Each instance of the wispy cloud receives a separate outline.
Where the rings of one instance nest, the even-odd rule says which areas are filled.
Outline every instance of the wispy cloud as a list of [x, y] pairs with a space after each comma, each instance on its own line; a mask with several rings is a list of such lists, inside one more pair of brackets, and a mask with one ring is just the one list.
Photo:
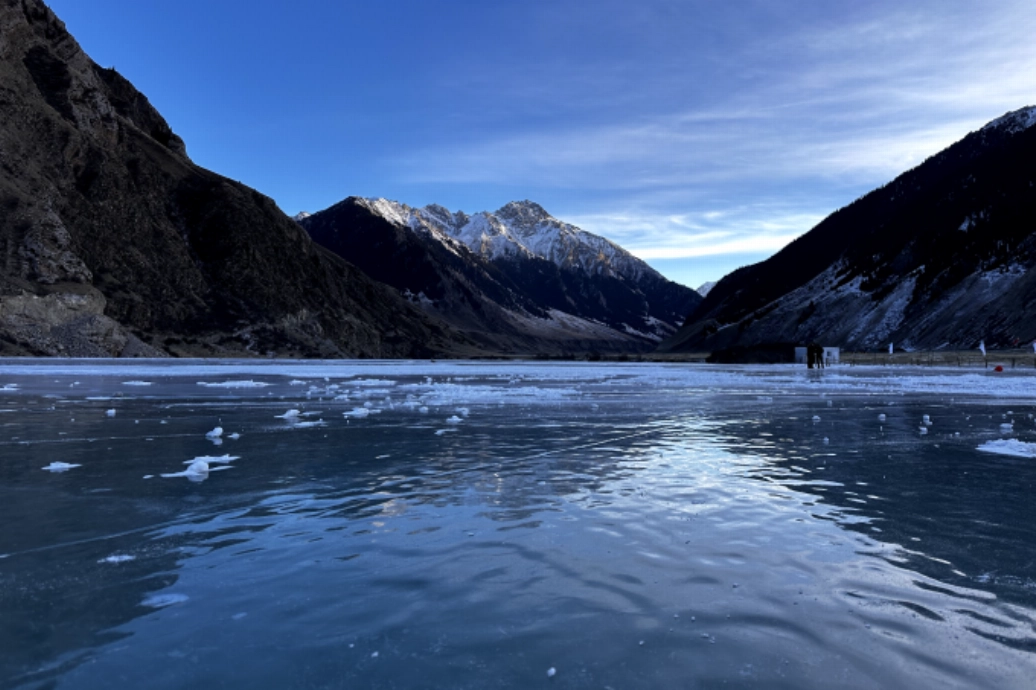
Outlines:
[[564, 220], [590, 231], [613, 239], [635, 255], [645, 260], [660, 259], [682, 259], [708, 257], [726, 254], [755, 254], [776, 252], [819, 222], [821, 216], [774, 209], [766, 210], [745, 208], [725, 211], [710, 211], [694, 214], [660, 216], [647, 213], [609, 215], [605, 214], [565, 216]]
[[[570, 92], [582, 107], [600, 98], [592, 118], [574, 116], [489, 131], [475, 129], [451, 142], [411, 150], [390, 161], [396, 176], [409, 184], [494, 185], [502, 189], [545, 188], [568, 190], [569, 221], [615, 240], [643, 258], [694, 258], [736, 253], [776, 251], [851, 198], [892, 179], [1002, 113], [1036, 100], [1033, 77], [1036, 72], [1036, 11], [1027, 0], [979, 7], [967, 3], [871, 4], [840, 14], [828, 12], [815, 22], [802, 12], [751, 44], [737, 45], [697, 74], [659, 70], [639, 92], [656, 94], [685, 82], [687, 98], [656, 99], [653, 108], [628, 106], [622, 91], [629, 77], [623, 66], [589, 75], [585, 68], [547, 78], [534, 69], [532, 79], [510, 82], [525, 103], [541, 106]], [[719, 86], [713, 80], [733, 74], [739, 83]]]
[[[475, 129], [451, 142], [412, 150], [390, 160], [397, 177], [409, 184], [469, 185], [489, 184], [504, 188], [560, 188], [574, 196], [592, 192], [598, 214], [575, 212], [579, 223], [624, 243], [645, 256], [704, 256], [717, 253], [776, 249], [833, 210], [832, 199], [863, 193], [917, 164], [1003, 112], [1036, 101], [1033, 77], [1036, 71], [1036, 11], [1028, 0], [977, 6], [972, 3], [872, 3], [815, 21], [801, 11], [750, 45], [732, 45], [711, 73], [705, 65], [698, 74], [660, 70], [639, 92], [653, 94], [685, 84], [686, 102], [674, 97], [656, 101], [653, 108], [627, 106], [625, 67], [588, 76], [585, 67], [548, 78], [534, 69], [532, 79], [516, 81], [523, 102], [541, 105], [571, 92], [582, 106], [599, 98], [593, 118], [570, 117], [491, 131]], [[723, 224], [721, 237], [714, 223], [705, 222], [706, 207], [737, 220]], [[799, 199], [799, 207], [786, 214], [776, 207], [789, 195]], [[738, 84], [715, 84], [716, 78], [734, 74]], [[690, 226], [666, 219], [695, 218]]]

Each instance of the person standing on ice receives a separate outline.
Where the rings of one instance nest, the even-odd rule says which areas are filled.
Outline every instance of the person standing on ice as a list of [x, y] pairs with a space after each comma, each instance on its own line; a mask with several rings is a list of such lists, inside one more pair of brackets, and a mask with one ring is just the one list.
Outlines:
[[814, 364], [818, 368], [824, 368], [823, 356], [824, 352], [823, 347], [814, 341], [807, 344], [807, 364], [810, 369], [814, 368]]

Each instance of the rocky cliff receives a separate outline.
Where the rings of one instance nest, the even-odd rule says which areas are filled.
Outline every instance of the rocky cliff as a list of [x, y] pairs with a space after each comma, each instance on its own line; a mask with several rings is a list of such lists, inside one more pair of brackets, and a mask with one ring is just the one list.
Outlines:
[[332, 253], [313, 243], [305, 232], [261, 193], [192, 164], [180, 139], [140, 92], [114, 70], [100, 67], [86, 55], [53, 12], [40, 0], [0, 0], [0, 354], [99, 356], [183, 354], [187, 355], [414, 356], [471, 351], [470, 343]]

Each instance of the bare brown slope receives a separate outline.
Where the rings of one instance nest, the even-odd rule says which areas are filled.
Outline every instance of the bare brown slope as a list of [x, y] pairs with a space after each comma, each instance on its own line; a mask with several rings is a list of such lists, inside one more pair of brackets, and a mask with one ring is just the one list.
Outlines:
[[390, 289], [313, 243], [300, 227], [260, 193], [192, 164], [182, 143], [142, 94], [113, 70], [101, 69], [85, 54], [51, 11], [40, 0], [0, 0], [0, 348], [0, 352], [21, 354], [117, 355], [175, 353], [322, 356], [422, 356], [454, 351], [460, 347], [452, 330], [415, 310]]

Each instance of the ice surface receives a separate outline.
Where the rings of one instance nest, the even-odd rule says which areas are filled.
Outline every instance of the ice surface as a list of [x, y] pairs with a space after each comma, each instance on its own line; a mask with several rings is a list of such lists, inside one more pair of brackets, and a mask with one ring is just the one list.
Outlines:
[[[59, 669], [13, 685], [95, 688], [117, 677], [124, 687], [175, 686], [188, 675], [213, 685], [291, 687], [303, 667], [313, 687], [450, 687], [449, 673], [463, 667], [470, 687], [527, 687], [565, 656], [565, 672], [551, 682], [620, 687], [689, 687], [711, 683], [760, 687], [964, 687], [976, 678], [987, 687], [1026, 688], [1036, 666], [1032, 655], [1031, 496], [1036, 440], [1034, 374], [1020, 368], [995, 377], [980, 369], [846, 366], [811, 372], [792, 366], [457, 362], [0, 362], [0, 376], [21, 386], [6, 398], [1, 516], [19, 529], [0, 531], [5, 576], [18, 583], [17, 597], [0, 598], [0, 635], [20, 674]], [[215, 422], [244, 434], [231, 454], [216, 456], [203, 435]], [[45, 644], [16, 632], [26, 619], [63, 633]], [[39, 475], [39, 467], [59, 460], [89, 469], [60, 476]], [[140, 480], [171, 469], [193, 483]], [[1016, 439], [989, 442], [1012, 417]], [[150, 381], [145, 396], [124, 387], [125, 380]], [[67, 591], [97, 592], [67, 608]], [[105, 400], [118, 399], [118, 417], [104, 419]], [[292, 433], [295, 423], [320, 425], [319, 431]], [[248, 380], [263, 386], [197, 386]], [[240, 649], [262, 662], [240, 664]]]

